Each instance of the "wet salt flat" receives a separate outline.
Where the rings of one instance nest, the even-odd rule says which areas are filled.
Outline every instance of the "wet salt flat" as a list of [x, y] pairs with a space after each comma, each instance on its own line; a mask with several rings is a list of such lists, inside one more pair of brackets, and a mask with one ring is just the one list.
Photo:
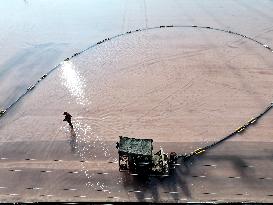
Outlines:
[[[228, 134], [259, 113], [272, 101], [273, 67], [272, 53], [262, 46], [245, 38], [219, 31], [197, 28], [165, 28], [138, 32], [122, 36], [103, 43], [68, 61], [62, 61], [60, 66], [30, 92], [0, 120], [0, 193], [1, 201], [143, 201], [172, 202], [195, 201], [251, 201], [268, 202], [272, 201], [272, 112], [264, 116], [256, 125], [241, 135], [235, 137], [212, 150], [202, 157], [184, 164], [178, 165], [176, 174], [165, 179], [152, 178], [148, 180], [118, 172], [117, 153], [115, 145], [119, 135], [150, 138], [154, 138], [155, 150], [162, 146], [167, 152], [188, 153]], [[151, 9], [152, 1], [138, 7], [146, 11], [141, 22], [146, 27], [152, 22], [155, 9]], [[203, 11], [206, 20], [220, 13], [214, 12], [216, 7], [206, 6], [198, 2], [189, 4], [187, 8], [195, 7]], [[63, 121], [63, 110], [73, 114], [74, 131]], [[177, 22], [178, 17], [192, 19], [190, 12], [179, 14], [174, 11], [169, 17], [170, 21]], [[130, 22], [128, 9], [137, 2], [124, 4], [124, 22]], [[241, 1], [238, 6], [254, 10], [251, 4]], [[172, 1], [169, 8], [182, 4]], [[271, 17], [265, 11], [263, 20]], [[246, 33], [250, 32], [245, 24]], [[265, 41], [266, 34], [260, 39]], [[139, 24], [131, 22], [133, 27]], [[217, 25], [217, 21], [209, 20]], [[264, 0], [263, 5], [269, 4]]]
[[[107, 197], [123, 201], [179, 201], [183, 195], [187, 200], [198, 199], [209, 200], [211, 196], [226, 200], [224, 194], [237, 196], [236, 200], [243, 200], [246, 194], [234, 193], [227, 187], [220, 195], [213, 191], [215, 186], [207, 182], [209, 174], [216, 177], [220, 184], [227, 180], [234, 179], [230, 184], [238, 184], [238, 179], [245, 178], [246, 183], [240, 182], [241, 189], [251, 193], [257, 188], [246, 185], [250, 179], [261, 181], [260, 177], [241, 170], [247, 163], [237, 155], [229, 156], [229, 150], [219, 151], [227, 156], [219, 161], [212, 156], [213, 163], [222, 171], [212, 169], [205, 171], [199, 168], [196, 174], [186, 170], [198, 165], [190, 164], [179, 166], [178, 173], [163, 181], [153, 178], [148, 181], [144, 181], [136, 176], [127, 176], [118, 172], [117, 155], [114, 145], [118, 135], [150, 137], [154, 139], [157, 147], [166, 145], [168, 151], [190, 152], [197, 146], [202, 146], [234, 129], [248, 118], [260, 112], [271, 100], [270, 90], [272, 70], [268, 69], [273, 63], [270, 58], [272, 54], [257, 44], [233, 35], [217, 31], [204, 30], [197, 28], [168, 28], [141, 32], [114, 39], [98, 46], [71, 60], [66, 61], [40, 84], [6, 115], [1, 122], [1, 133], [2, 144], [10, 147], [1, 154], [9, 160], [3, 163], [3, 175], [15, 177], [14, 173], [22, 173], [19, 177], [23, 187], [16, 189], [23, 197], [31, 196], [35, 200], [44, 200], [45, 194], [32, 196], [27, 190], [37, 190], [47, 192], [51, 186], [57, 193], [52, 200], [60, 199], [68, 191], [78, 192], [75, 198], [103, 200]], [[252, 128], [250, 133], [233, 139], [241, 142], [242, 148], [246, 150], [257, 142], [255, 131], [266, 143], [273, 143], [266, 130]], [[73, 116], [74, 131], [69, 128], [62, 120], [62, 110], [68, 110]], [[19, 150], [28, 156], [13, 153], [11, 147], [17, 148], [18, 141], [25, 145]], [[261, 122], [264, 128], [268, 127], [273, 118], [269, 115]], [[271, 184], [268, 179], [260, 185], [270, 192]], [[270, 161], [270, 148], [260, 157]], [[269, 173], [262, 173], [267, 179], [273, 177]], [[12, 183], [4, 181], [5, 187], [12, 187]], [[35, 159], [33, 163], [26, 163], [27, 159]], [[248, 56], [253, 56], [250, 61], [244, 60]], [[261, 201], [270, 200], [267, 195]], [[256, 58], [255, 53], [264, 53]], [[249, 153], [238, 152], [244, 155], [248, 157]], [[255, 141], [248, 146], [247, 141]], [[224, 163], [234, 162], [229, 166]], [[172, 146], [168, 143], [179, 143]], [[27, 151], [33, 143], [31, 151]], [[222, 170], [226, 165], [230, 168]], [[227, 145], [232, 151], [233, 146]], [[250, 161], [255, 157], [251, 154]], [[186, 148], [184, 144], [191, 145]], [[26, 176], [31, 172], [31, 177]]]
[[0, 21], [1, 32], [0, 33], [0, 97], [0, 109], [4, 108], [19, 97], [24, 91], [40, 77], [65, 58], [78, 51], [84, 49], [93, 43], [111, 36], [131, 30], [148, 27], [163, 25], [195, 25], [210, 26], [229, 30], [233, 30], [255, 38], [267, 44], [272, 45], [272, 2], [265, 0], [259, 1], [255, 0], [225, 1], [220, 2], [216, 0], [206, 1], [197, 1], [193, 2], [189, 0], [181, 1], [148, 0], [142, 1], [135, 0], [128, 2], [120, 0], [111, 1], [107, 0], [97, 0], [93, 1], [85, 0], [80, 1], [72, 0], [68, 2], [64, 0], [55, 1], [53, 0], [42, 1], [24, 0], [11, 0], [13, 1], [1, 2], [0, 7], [1, 16]]
[[[184, 141], [212, 141], [218, 136], [223, 136], [262, 111], [271, 102], [272, 68], [272, 53], [261, 46], [246, 39], [219, 31], [207, 30], [196, 28], [167, 28], [145, 31], [120, 37], [95, 47], [71, 60], [62, 62], [61, 66], [36, 87], [25, 99], [19, 102], [19, 110], [15, 107], [2, 123], [2, 132], [7, 134], [2, 140], [22, 139], [39, 140], [49, 138], [43, 134], [48, 132], [53, 134], [55, 138], [60, 137], [64, 139], [63, 130], [62, 111], [69, 110], [75, 118], [75, 133], [83, 137], [86, 142], [91, 137], [100, 140], [100, 136], [115, 141], [117, 136], [121, 133], [129, 136], [149, 136], [158, 141], [165, 141], [166, 135], [173, 134], [168, 137], [168, 141], [176, 141], [183, 134], [191, 137], [185, 137]], [[22, 135], [28, 123], [34, 118], [43, 116], [43, 120], [37, 122], [38, 126], [24, 137]], [[23, 132], [13, 133], [11, 137], [7, 132], [11, 126]], [[245, 137], [238, 140], [250, 141], [258, 139]], [[268, 134], [265, 129], [265, 139]], [[24, 110], [23, 117], [20, 109]], [[52, 125], [56, 129], [49, 129]], [[55, 113], [59, 110], [60, 114]]]

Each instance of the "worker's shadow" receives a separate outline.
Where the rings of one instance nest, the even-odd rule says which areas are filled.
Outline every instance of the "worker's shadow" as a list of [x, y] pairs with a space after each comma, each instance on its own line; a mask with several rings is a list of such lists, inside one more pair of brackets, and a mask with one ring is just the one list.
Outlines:
[[71, 149], [72, 154], [73, 153], [76, 153], [77, 151], [77, 141], [76, 134], [73, 128], [70, 128], [70, 137], [69, 141]]

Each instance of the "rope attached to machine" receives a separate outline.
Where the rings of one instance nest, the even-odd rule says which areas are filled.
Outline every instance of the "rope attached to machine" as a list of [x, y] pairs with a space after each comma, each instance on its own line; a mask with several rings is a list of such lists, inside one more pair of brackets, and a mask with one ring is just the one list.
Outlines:
[[264, 111], [257, 116], [249, 120], [247, 123], [242, 126], [238, 128], [234, 131], [220, 140], [213, 143], [202, 148], [199, 148], [188, 154], [180, 155], [178, 155], [178, 158], [182, 158], [185, 160], [189, 159], [191, 157], [199, 155], [203, 153], [207, 150], [210, 149], [224, 141], [238, 134], [240, 134], [250, 127], [251, 126], [255, 124], [259, 119], [273, 108], [273, 101]]

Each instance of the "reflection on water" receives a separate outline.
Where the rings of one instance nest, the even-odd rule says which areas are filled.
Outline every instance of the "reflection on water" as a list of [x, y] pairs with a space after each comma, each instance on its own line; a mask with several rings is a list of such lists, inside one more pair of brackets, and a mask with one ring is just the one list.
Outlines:
[[90, 170], [85, 161], [93, 161], [97, 159], [97, 153], [103, 153], [102, 157], [104, 162], [113, 161], [117, 161], [116, 157], [111, 156], [108, 145], [105, 142], [104, 137], [97, 135], [90, 125], [76, 119], [73, 124], [74, 124], [74, 129], [67, 127], [63, 127], [66, 135], [69, 140], [71, 151], [74, 154], [78, 154], [82, 161], [81, 166], [81, 172], [83, 172], [87, 178], [86, 186], [95, 190], [101, 190], [105, 193], [111, 193], [112, 186], [107, 185], [102, 181], [95, 181], [97, 173]]
[[[76, 121], [75, 124], [76, 141], [78, 145], [78, 147], [77, 151], [80, 156], [83, 160], [95, 160], [97, 157], [96, 153], [103, 153], [104, 159], [106, 161], [113, 160], [111, 157], [108, 146], [105, 143], [105, 139], [101, 136], [97, 135], [94, 131], [91, 126], [85, 123], [79, 122], [81, 121]], [[84, 164], [82, 164], [83, 168], [87, 172], [86, 168]]]
[[[69, 143], [70, 141], [71, 152], [79, 155], [82, 161], [95, 160], [97, 157], [96, 153], [100, 152], [104, 152], [105, 161], [114, 161], [117, 159], [112, 159], [109, 150], [108, 146], [104, 143], [105, 139], [101, 136], [97, 135], [89, 124], [87, 124], [82, 121], [76, 120], [78, 121], [73, 122], [74, 126], [74, 129], [66, 130], [66, 132], [70, 138]], [[89, 103], [89, 99], [85, 92], [86, 87], [86, 83], [84, 78], [79, 72], [73, 63], [74, 62], [68, 61], [69, 62], [64, 61], [61, 66], [61, 77], [62, 83], [68, 90], [73, 98], [75, 99], [76, 103], [82, 107], [87, 107]], [[91, 188], [95, 190], [101, 190], [105, 192], [111, 193], [109, 190], [110, 187], [106, 186], [103, 182], [98, 181], [94, 181], [95, 174], [87, 167], [86, 167], [85, 163], [81, 163], [81, 171], [85, 174], [88, 179], [86, 185]]]
[[78, 72], [75, 67], [73, 63], [69, 61], [70, 62], [63, 62], [62, 66], [61, 67], [61, 73], [62, 83], [69, 91], [72, 96], [75, 97], [76, 103], [81, 105], [85, 105], [88, 104], [88, 101], [85, 94], [85, 89], [86, 85], [85, 80]]

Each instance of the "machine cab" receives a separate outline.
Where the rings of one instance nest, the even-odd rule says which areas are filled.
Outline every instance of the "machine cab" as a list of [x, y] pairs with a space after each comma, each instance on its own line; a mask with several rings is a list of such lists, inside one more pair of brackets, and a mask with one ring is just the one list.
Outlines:
[[118, 151], [119, 155], [119, 171], [124, 172], [124, 171], [128, 171], [132, 173], [136, 173], [145, 171], [149, 171], [151, 169], [152, 161], [152, 156], [153, 146], [152, 144], [153, 140], [151, 139], [138, 139], [120, 136], [120, 140], [117, 144]]

